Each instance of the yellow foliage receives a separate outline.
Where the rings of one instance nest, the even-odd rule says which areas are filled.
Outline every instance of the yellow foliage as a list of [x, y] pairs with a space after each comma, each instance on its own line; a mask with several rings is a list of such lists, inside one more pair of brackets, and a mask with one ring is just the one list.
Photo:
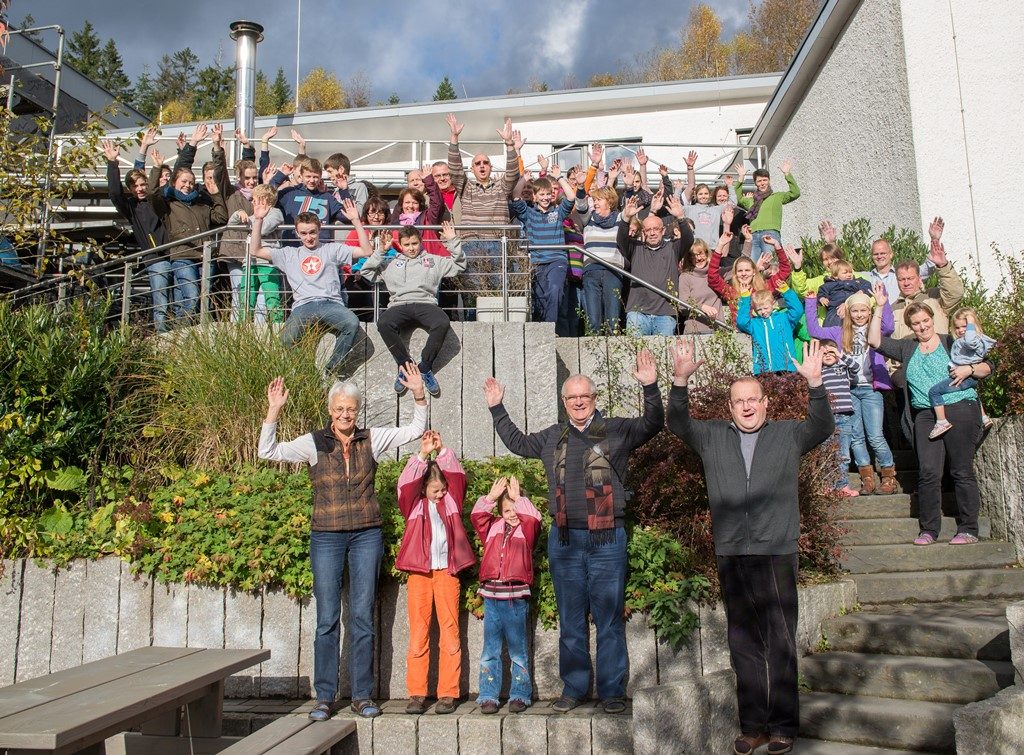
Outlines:
[[307, 112], [342, 109], [346, 106], [347, 98], [346, 93], [336, 75], [328, 72], [323, 67], [317, 67], [312, 69], [302, 81], [298, 89], [300, 109]]
[[185, 100], [172, 100], [161, 107], [161, 122], [167, 124], [187, 123], [195, 120], [190, 101]]

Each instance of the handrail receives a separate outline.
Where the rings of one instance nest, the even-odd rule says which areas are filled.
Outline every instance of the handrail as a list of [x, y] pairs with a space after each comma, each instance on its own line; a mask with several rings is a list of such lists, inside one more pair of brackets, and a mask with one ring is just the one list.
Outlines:
[[696, 312], [705, 321], [710, 321], [714, 326], [734, 331], [734, 327], [725, 321], [710, 318], [702, 311], [690, 304], [646, 281], [618, 266], [597, 256], [583, 247], [576, 245], [530, 245], [528, 250], [575, 250], [594, 261], [598, 262], [606, 267], [657, 294], [674, 304], [690, 312]]
[[[204, 240], [208, 237], [221, 235], [226, 231], [248, 232], [251, 228], [247, 225], [238, 224], [221, 226], [180, 239], [88, 266], [89, 273], [100, 274], [137, 262], [150, 255]], [[77, 279], [75, 273], [60, 273], [49, 278], [5, 294], [14, 301], [25, 298]], [[454, 230], [521, 231], [522, 227], [517, 224], [493, 225], [456, 225]], [[383, 230], [400, 230], [403, 225], [382, 225], [378, 226], [363, 226], [368, 232]], [[352, 225], [332, 224], [320, 228], [329, 231], [354, 230]], [[442, 225], [416, 225], [419, 230], [442, 230]], [[278, 225], [277, 230], [294, 230], [294, 225]]]

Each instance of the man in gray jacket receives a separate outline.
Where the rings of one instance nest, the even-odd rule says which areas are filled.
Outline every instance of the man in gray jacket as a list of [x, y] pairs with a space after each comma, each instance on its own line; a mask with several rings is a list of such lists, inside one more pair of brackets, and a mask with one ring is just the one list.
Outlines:
[[421, 232], [412, 226], [405, 226], [398, 231], [397, 238], [400, 252], [395, 258], [388, 258], [383, 249], [378, 249], [365, 261], [360, 271], [364, 279], [372, 284], [383, 279], [390, 295], [388, 306], [378, 318], [377, 325], [381, 337], [398, 364], [398, 374], [394, 387], [399, 396], [405, 393], [405, 380], [402, 367], [411, 360], [407, 347], [401, 338], [401, 329], [411, 326], [425, 328], [429, 334], [418, 365], [426, 390], [436, 397], [440, 395], [440, 387], [433, 373], [433, 364], [451, 328], [449, 318], [438, 305], [438, 292], [443, 278], [458, 276], [467, 269], [461, 241], [450, 222], [442, 223], [442, 240], [451, 257], [430, 254], [423, 252]]
[[796, 647], [798, 547], [800, 528], [798, 481], [800, 458], [830, 437], [834, 429], [834, 420], [823, 383], [821, 347], [817, 342], [806, 348], [802, 365], [794, 360], [795, 368], [808, 381], [810, 398], [806, 420], [767, 421], [768, 401], [759, 382], [753, 377], [738, 378], [730, 387], [731, 420], [694, 421], [690, 416], [687, 382], [704, 361], [695, 361], [693, 343], [679, 342], [672, 350], [674, 377], [669, 399], [667, 427], [701, 457], [707, 485], [722, 598], [726, 612], [731, 663], [736, 674], [740, 733], [734, 744], [735, 753], [752, 753], [767, 742], [767, 752], [777, 755], [791, 751], [799, 728]]

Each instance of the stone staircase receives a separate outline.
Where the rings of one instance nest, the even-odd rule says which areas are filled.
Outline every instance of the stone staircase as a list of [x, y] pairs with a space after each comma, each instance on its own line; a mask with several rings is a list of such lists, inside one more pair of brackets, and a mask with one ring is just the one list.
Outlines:
[[[939, 542], [923, 548], [910, 543], [919, 532], [911, 494], [917, 480], [912, 453], [896, 452], [900, 493], [890, 496], [863, 496], [843, 502], [847, 549], [843, 564], [856, 584], [861, 611], [825, 621], [821, 651], [801, 659], [801, 737], [805, 737], [796, 752], [863, 753], [926, 752], [955, 752], [953, 715], [959, 706], [990, 697], [1014, 682], [1005, 614], [1006, 603], [1024, 596], [1024, 569], [1017, 568], [1013, 545], [988, 539], [991, 525], [984, 517], [980, 523], [981, 543], [951, 547], [946, 542], [957, 531], [954, 519], [944, 515]], [[953, 502], [949, 494], [944, 497], [944, 511]], [[859, 486], [858, 475], [851, 475], [851, 486]]]

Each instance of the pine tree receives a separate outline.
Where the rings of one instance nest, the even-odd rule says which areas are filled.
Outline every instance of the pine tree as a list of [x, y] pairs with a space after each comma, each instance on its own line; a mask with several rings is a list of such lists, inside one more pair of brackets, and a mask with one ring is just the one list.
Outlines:
[[91, 78], [96, 78], [102, 59], [101, 41], [90, 22], [86, 19], [81, 30], [72, 34], [68, 42], [67, 61], [79, 72]]
[[283, 68], [279, 67], [274, 80], [270, 87], [271, 100], [273, 109], [270, 113], [280, 113], [287, 112], [290, 106], [293, 106], [293, 92], [287, 81]]
[[387, 105], [395, 105], [400, 103], [400, 98], [396, 92], [392, 92], [389, 97], [387, 101]]
[[[18, 28], [23, 30], [31, 28], [35, 26], [36, 22], [32, 14], [28, 13], [23, 18]], [[44, 40], [41, 32], [37, 31], [33, 31], [23, 35], [25, 36], [38, 44], [43, 44]]]
[[159, 105], [156, 100], [156, 93], [148, 64], [144, 64], [141, 72], [137, 78], [132, 91], [132, 106], [138, 111], [149, 118], [155, 120], [159, 111]]
[[109, 38], [101, 52], [101, 56], [95, 77], [97, 82], [122, 101], [128, 101], [131, 94], [131, 81], [125, 73], [121, 56], [114, 40]]
[[188, 46], [170, 56], [165, 54], [158, 65], [158, 74], [154, 85], [155, 89], [155, 99], [157, 103], [164, 104], [170, 101], [189, 99], [195, 84], [199, 60]]
[[222, 68], [215, 64], [199, 70], [195, 77], [192, 100], [194, 114], [199, 118], [206, 118], [225, 117], [232, 112], [235, 92], [234, 79], [234, 68]]
[[457, 98], [457, 96], [453, 85], [446, 74], [439, 84], [433, 96], [432, 101], [438, 101], [453, 100]]

